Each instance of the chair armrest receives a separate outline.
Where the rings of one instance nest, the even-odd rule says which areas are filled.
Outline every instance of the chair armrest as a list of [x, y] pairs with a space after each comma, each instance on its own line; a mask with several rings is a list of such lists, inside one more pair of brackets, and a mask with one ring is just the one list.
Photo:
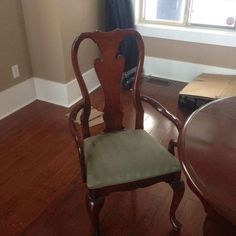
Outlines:
[[180, 133], [181, 129], [182, 131], [183, 126], [182, 122], [176, 117], [171, 113], [163, 106], [157, 101], [154, 99], [150, 97], [146, 96], [141, 96], [141, 101], [147, 102], [149, 104], [163, 115], [171, 121], [172, 121]]

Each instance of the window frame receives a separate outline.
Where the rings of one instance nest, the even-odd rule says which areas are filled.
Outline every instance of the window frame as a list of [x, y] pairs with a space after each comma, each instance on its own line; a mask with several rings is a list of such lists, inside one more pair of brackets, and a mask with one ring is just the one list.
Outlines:
[[190, 23], [193, 0], [186, 0], [183, 23], [181, 22], [174, 21], [168, 20], [149, 20], [145, 19], [145, 4], [147, 0], [139, 0], [139, 17], [138, 19], [140, 24], [164, 25], [167, 26], [192, 27], [196, 27], [212, 30], [210, 29], [217, 30], [236, 31], [236, 19], [233, 27], [222, 26], [203, 24], [205, 25], [201, 24], [191, 23], [191, 21]]

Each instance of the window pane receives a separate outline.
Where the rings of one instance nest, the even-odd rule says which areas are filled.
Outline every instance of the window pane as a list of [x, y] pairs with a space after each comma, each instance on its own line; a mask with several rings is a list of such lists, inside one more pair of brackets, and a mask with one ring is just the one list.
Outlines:
[[233, 28], [235, 24], [236, 12], [236, 0], [193, 0], [192, 10], [191, 14], [190, 23], [195, 24], [205, 25], [220, 26], [229, 27]]
[[184, 12], [185, 8], [186, 0], [146, 0], [145, 2], [144, 15], [145, 20], [150, 20], [155, 21], [159, 20], [164, 21], [171, 21], [183, 23], [184, 19]]

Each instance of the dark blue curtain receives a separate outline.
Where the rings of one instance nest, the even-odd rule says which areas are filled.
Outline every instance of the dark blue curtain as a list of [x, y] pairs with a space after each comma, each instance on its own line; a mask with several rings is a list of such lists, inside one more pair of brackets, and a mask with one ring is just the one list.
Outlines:
[[[134, 28], [134, 19], [133, 8], [132, 4], [130, 0], [106, 0], [106, 14], [105, 18], [106, 22], [106, 31], [110, 31], [118, 28], [122, 29], [129, 28]], [[125, 70], [123, 76], [122, 84], [125, 89], [131, 89], [134, 77], [135, 70], [137, 65], [137, 59], [138, 55], [136, 41], [131, 37], [124, 40], [121, 44], [119, 49], [119, 53], [125, 57]]]

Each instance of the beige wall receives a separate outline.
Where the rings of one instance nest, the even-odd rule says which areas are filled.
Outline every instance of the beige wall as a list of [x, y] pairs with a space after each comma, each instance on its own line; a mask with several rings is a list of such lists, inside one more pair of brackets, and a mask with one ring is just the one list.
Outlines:
[[[87, 0], [85, 1], [77, 0], [2, 0], [0, 2], [0, 31], [1, 35], [0, 40], [0, 91], [10, 87], [20, 82], [33, 76], [49, 80], [66, 83], [75, 78], [71, 65], [70, 52], [71, 46], [74, 38], [82, 32], [87, 31], [92, 31], [103, 28], [104, 13], [103, 12], [105, 0]], [[144, 37], [146, 52], [147, 56], [157, 57], [182, 61], [236, 69], [236, 48], [201, 44], [147, 37]], [[93, 58], [97, 56], [97, 50], [91, 42], [85, 44], [80, 52], [81, 66], [83, 73], [92, 67]], [[21, 78], [13, 80], [10, 67], [15, 64], [19, 64]], [[30, 48], [31, 64], [29, 59], [28, 47]], [[28, 41], [27, 41], [24, 26], [26, 27]], [[31, 65], [32, 63], [33, 75], [31, 71]], [[22, 1], [23, 13], [21, 7]]]
[[182, 61], [202, 64], [214, 66], [227, 68], [236, 69], [236, 48], [204, 44], [194, 43], [179, 41], [162, 39], [158, 38], [144, 37], [145, 48], [147, 56], [158, 57], [162, 58]]
[[[100, 27], [99, 12], [99, 0], [85, 0], [87, 1], [76, 0], [22, 0], [28, 38], [34, 76], [49, 80], [66, 83], [75, 78], [71, 64], [70, 50], [75, 37], [85, 31], [92, 31], [96, 30]], [[88, 71], [92, 67], [91, 60], [97, 55], [97, 51], [92, 43], [86, 43], [83, 47], [80, 53], [81, 57], [81, 66], [82, 72]]]
[[44, 79], [56, 81], [64, 83], [65, 81], [64, 61], [63, 54], [62, 41], [60, 20], [59, 13], [58, 0], [22, 0], [22, 4], [24, 15], [29, 45], [30, 52], [33, 71], [34, 76]]
[[[31, 77], [32, 76], [30, 60], [28, 50], [23, 18], [20, 0], [1, 0], [0, 3], [0, 92], [10, 87]], [[21, 78], [13, 79], [11, 70], [11, 66], [17, 64], [18, 64], [20, 72]]]
[[[88, 0], [84, 1], [70, 0], [57, 0], [59, 1], [61, 28], [64, 57], [66, 77], [67, 82], [75, 78], [71, 63], [71, 47], [74, 40], [76, 36], [83, 32], [94, 31], [99, 29], [99, 24], [100, 24], [98, 7], [99, 5], [99, 0]], [[82, 72], [86, 72], [93, 67], [92, 63], [97, 54], [96, 46], [91, 42], [84, 42], [79, 54], [80, 63]]]

